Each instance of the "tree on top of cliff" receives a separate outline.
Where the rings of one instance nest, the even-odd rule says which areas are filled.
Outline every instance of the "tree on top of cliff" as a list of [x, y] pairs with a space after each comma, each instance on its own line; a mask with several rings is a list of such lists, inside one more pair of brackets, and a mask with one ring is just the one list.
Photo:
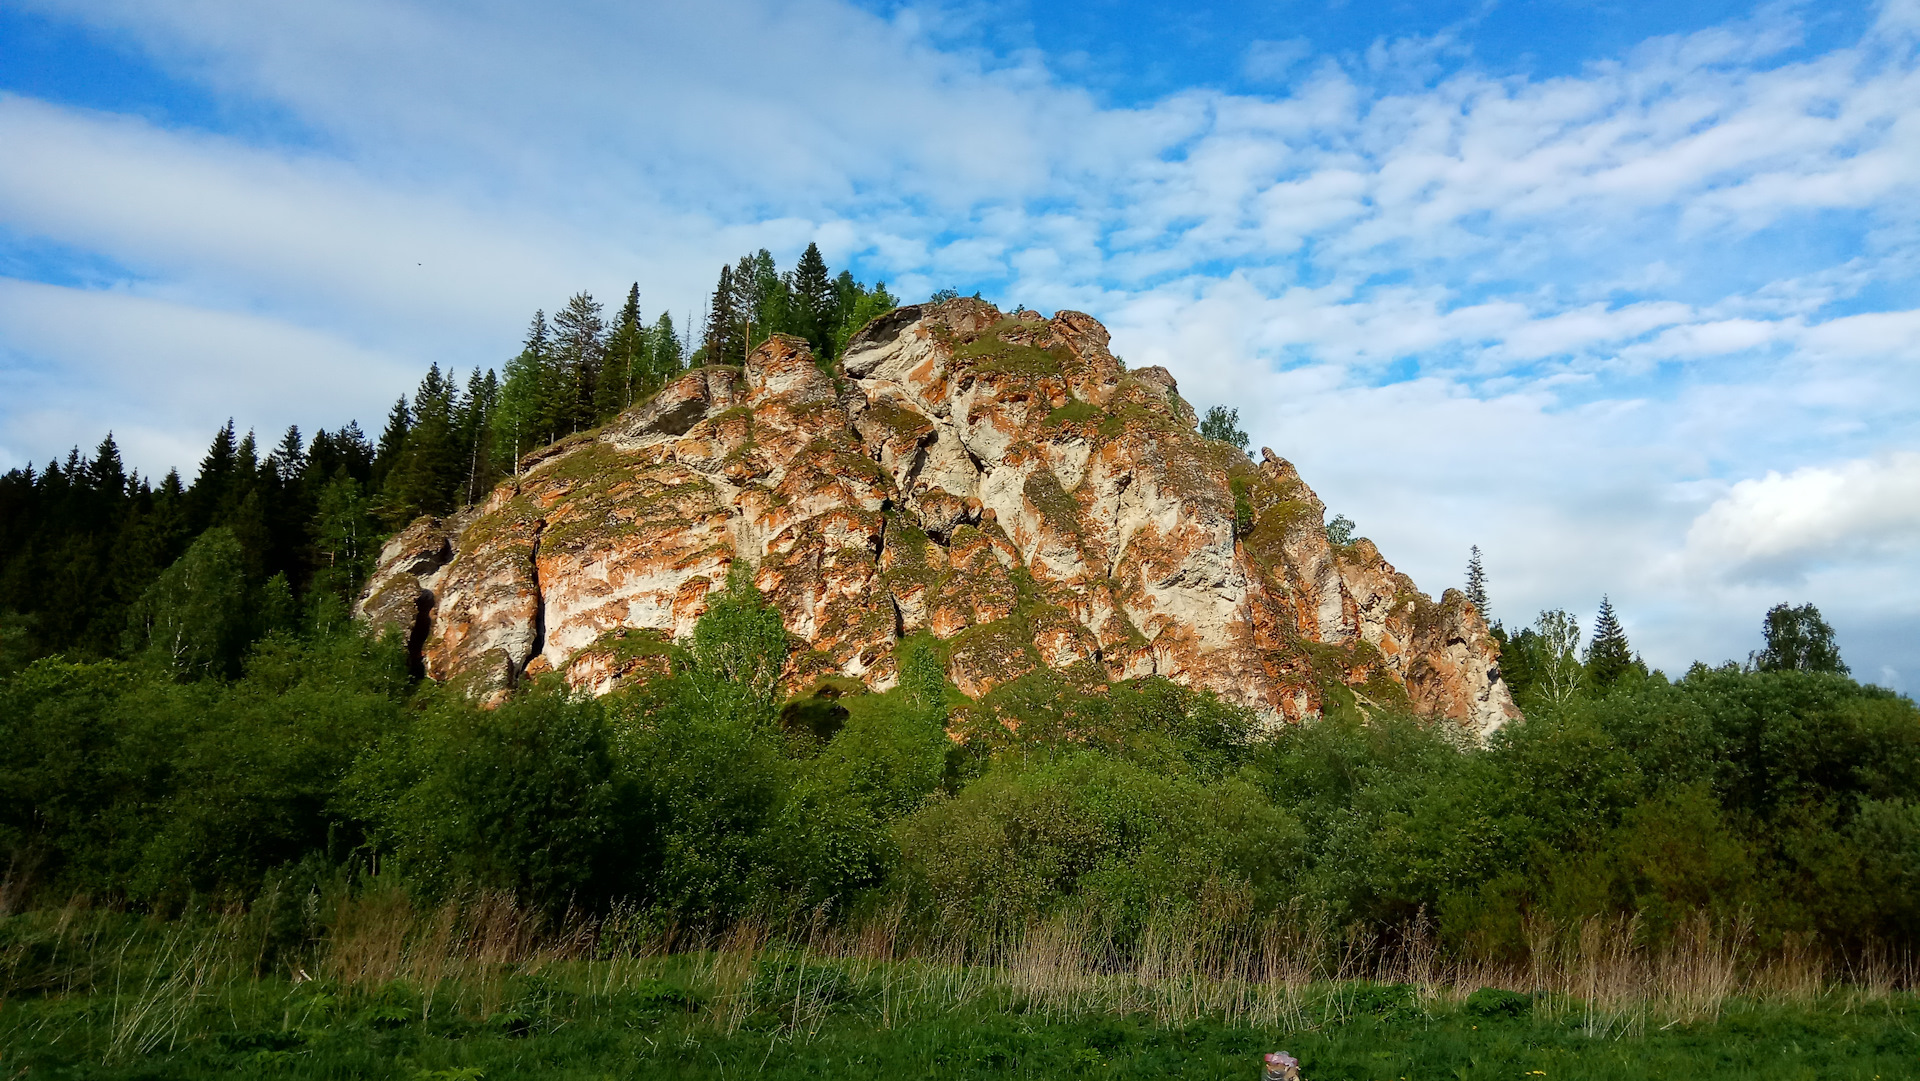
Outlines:
[[817, 353], [824, 355], [831, 347], [837, 304], [837, 298], [828, 268], [816, 244], [810, 242], [796, 265], [792, 278], [795, 331], [808, 340]]
[[703, 348], [706, 362], [716, 364], [741, 363], [745, 355], [739, 336], [742, 329], [733, 266], [723, 265], [711, 299], [704, 334]]
[[556, 430], [577, 431], [595, 424], [594, 396], [605, 353], [605, 327], [601, 306], [589, 293], [581, 292], [571, 297], [566, 306], [554, 316], [556, 360], [569, 391], [564, 400], [556, 403], [561, 412], [554, 426]]
[[1588, 679], [1599, 688], [1609, 687], [1634, 667], [1634, 659], [1624, 630], [1621, 626], [1607, 596], [1604, 595], [1585, 656]]
[[603, 421], [615, 415], [633, 402], [636, 392], [646, 393], [649, 374], [648, 335], [640, 320], [638, 284], [632, 283], [626, 300], [616, 317], [606, 345], [605, 353], [594, 396], [594, 410], [598, 420]]
[[1200, 434], [1205, 438], [1227, 443], [1245, 452], [1250, 442], [1249, 434], [1238, 428], [1238, 410], [1216, 405], [1209, 408], [1199, 427]]
[[1832, 627], [1826, 623], [1812, 603], [1796, 607], [1781, 603], [1768, 610], [1763, 630], [1766, 646], [1750, 656], [1750, 666], [1757, 671], [1805, 671], [1847, 674], [1851, 671], [1841, 658]]
[[1483, 618], [1490, 623], [1489, 601], [1486, 589], [1486, 579], [1480, 549], [1475, 545], [1471, 547], [1466, 579], [1466, 596]]
[[555, 382], [551, 372], [551, 343], [544, 311], [536, 311], [520, 353], [505, 363], [503, 382], [492, 418], [493, 442], [501, 471], [512, 473], [520, 457], [533, 448], [551, 440], [554, 434], [549, 425], [551, 411], [547, 405]]

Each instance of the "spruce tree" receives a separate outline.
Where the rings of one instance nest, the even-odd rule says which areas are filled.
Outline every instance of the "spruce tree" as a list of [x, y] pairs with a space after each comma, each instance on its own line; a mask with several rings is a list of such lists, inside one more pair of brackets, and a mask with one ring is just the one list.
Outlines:
[[529, 451], [551, 440], [549, 399], [551, 350], [548, 328], [543, 311], [536, 311], [521, 352], [505, 364], [505, 374], [491, 418], [494, 467], [502, 475], [515, 473], [519, 459]]
[[1466, 595], [1484, 621], [1491, 623], [1485, 576], [1480, 549], [1475, 544], [1471, 547], [1466, 579]]
[[801, 256], [793, 273], [792, 291], [796, 332], [808, 340], [818, 356], [826, 360], [831, 349], [832, 332], [836, 327], [836, 293], [826, 264], [816, 244], [810, 243]]
[[1618, 620], [1607, 596], [1603, 597], [1586, 653], [1585, 661], [1588, 680], [1597, 688], [1604, 689], [1611, 686], [1634, 667], [1634, 659], [1625, 633]]
[[634, 282], [616, 320], [607, 344], [606, 354], [595, 395], [595, 412], [602, 421], [617, 414], [634, 401], [646, 374], [646, 330], [640, 323], [638, 287]]
[[553, 320], [558, 367], [568, 388], [564, 416], [556, 415], [554, 427], [559, 431], [577, 431], [595, 424], [594, 400], [605, 351], [605, 326], [600, 305], [586, 292], [573, 295]]
[[739, 346], [741, 323], [738, 313], [733, 267], [723, 265], [711, 301], [705, 329], [704, 346], [707, 364], [735, 364], [743, 362], [744, 350]]
[[649, 389], [655, 389], [676, 376], [683, 370], [686, 360], [679, 335], [669, 313], [662, 312], [651, 331], [649, 338]]
[[[188, 528], [196, 533], [210, 526], [233, 485], [236, 462], [236, 445], [234, 424], [231, 417], [217, 433], [207, 453], [203, 458], [195, 480], [187, 492]], [[54, 466], [50, 463], [48, 473], [50, 477], [55, 476]]]
[[407, 435], [413, 423], [412, 414], [406, 397], [402, 394], [390, 411], [388, 421], [377, 444], [371, 470], [370, 484], [377, 488], [383, 486], [386, 478], [398, 461], [404, 449]]

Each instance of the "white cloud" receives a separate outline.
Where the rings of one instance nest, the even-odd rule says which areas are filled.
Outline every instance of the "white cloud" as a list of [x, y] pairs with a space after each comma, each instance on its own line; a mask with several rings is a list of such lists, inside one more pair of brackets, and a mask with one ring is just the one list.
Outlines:
[[88, 451], [106, 431], [113, 430], [127, 460], [153, 473], [175, 465], [189, 472], [217, 427], [230, 417], [271, 437], [290, 424], [335, 426], [357, 416], [365, 427], [379, 423], [385, 404], [372, 388], [406, 386], [420, 377], [415, 358], [360, 347], [325, 333], [296, 327], [277, 320], [227, 313], [118, 293], [67, 288], [0, 278], [0, 417], [0, 428], [23, 459], [3, 463], [9, 467], [60, 455], [73, 443]]
[[1728, 576], [1801, 574], [1808, 564], [1828, 563], [1862, 553], [1920, 555], [1920, 453], [1898, 452], [1876, 458], [1851, 461], [1834, 467], [1804, 467], [1785, 474], [1770, 472], [1761, 478], [1740, 481], [1695, 520], [1687, 535], [1687, 552], [1696, 566], [1712, 566]]

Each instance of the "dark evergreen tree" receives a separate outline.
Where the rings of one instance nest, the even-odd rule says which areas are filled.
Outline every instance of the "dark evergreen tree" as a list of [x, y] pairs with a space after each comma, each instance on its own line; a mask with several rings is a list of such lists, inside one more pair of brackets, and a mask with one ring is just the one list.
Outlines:
[[794, 270], [792, 284], [795, 332], [806, 338], [820, 358], [829, 359], [834, 330], [837, 326], [837, 295], [827, 266], [816, 244], [810, 243], [802, 254]]
[[1635, 661], [1625, 633], [1618, 620], [1608, 597], [1604, 595], [1586, 651], [1585, 662], [1587, 679], [1593, 686], [1603, 689], [1611, 686], [1635, 666]]
[[650, 371], [651, 385], [654, 389], [672, 379], [684, 369], [686, 363], [685, 350], [669, 313], [663, 311], [651, 330], [649, 346], [651, 360]]
[[742, 321], [737, 306], [734, 272], [732, 266], [723, 266], [710, 302], [703, 347], [707, 363], [724, 364], [738, 364], [744, 361], [743, 341], [741, 337]]
[[499, 381], [492, 369], [483, 373], [476, 367], [470, 376], [466, 390], [456, 409], [455, 443], [466, 463], [464, 480], [455, 502], [468, 506], [483, 499], [495, 483], [492, 416], [497, 406], [500, 390]]
[[1811, 603], [1796, 607], [1781, 603], [1768, 610], [1763, 629], [1765, 648], [1750, 656], [1750, 666], [1760, 671], [1803, 671], [1847, 674], [1851, 671], [1841, 658], [1832, 627], [1825, 622], [1817, 608]]
[[640, 319], [638, 284], [634, 283], [616, 318], [607, 342], [606, 355], [595, 396], [595, 411], [599, 420], [603, 421], [615, 415], [647, 392], [648, 361], [647, 332]]
[[605, 325], [600, 304], [587, 292], [574, 294], [554, 318], [556, 364], [567, 388], [564, 403], [556, 403], [562, 413], [556, 415], [553, 427], [556, 433], [576, 431], [595, 425], [595, 394], [605, 356]]
[[495, 470], [502, 475], [515, 473], [518, 461], [525, 453], [558, 437], [550, 423], [553, 412], [549, 405], [551, 390], [557, 383], [552, 374], [551, 349], [548, 326], [543, 311], [536, 311], [520, 353], [505, 364], [505, 374], [492, 418]]
[[446, 514], [464, 491], [467, 461], [455, 427], [455, 385], [433, 364], [414, 397], [413, 423], [408, 431], [398, 460], [388, 476], [382, 490], [379, 515], [394, 529], [422, 514]]
[[234, 424], [230, 418], [217, 434], [201, 463], [194, 483], [188, 490], [189, 528], [197, 533], [212, 524], [221, 506], [227, 501], [236, 471], [236, 444]]
[[402, 394], [390, 411], [388, 421], [377, 445], [368, 484], [376, 489], [384, 486], [387, 476], [398, 461], [405, 446], [407, 436], [412, 425], [412, 416], [406, 397]]

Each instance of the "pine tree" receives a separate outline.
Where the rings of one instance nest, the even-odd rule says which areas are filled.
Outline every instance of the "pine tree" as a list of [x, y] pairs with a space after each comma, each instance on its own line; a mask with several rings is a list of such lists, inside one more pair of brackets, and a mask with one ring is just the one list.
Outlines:
[[1481, 550], [1475, 545], [1471, 547], [1466, 579], [1466, 595], [1484, 621], [1491, 622]]
[[744, 351], [740, 346], [741, 321], [738, 312], [733, 267], [723, 265], [710, 304], [703, 344], [707, 363], [716, 364], [743, 363]]
[[1634, 660], [1626, 635], [1613, 610], [1609, 598], [1604, 596], [1593, 629], [1593, 634], [1586, 651], [1585, 663], [1589, 682], [1601, 689], [1608, 688], [1634, 667]]

